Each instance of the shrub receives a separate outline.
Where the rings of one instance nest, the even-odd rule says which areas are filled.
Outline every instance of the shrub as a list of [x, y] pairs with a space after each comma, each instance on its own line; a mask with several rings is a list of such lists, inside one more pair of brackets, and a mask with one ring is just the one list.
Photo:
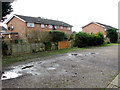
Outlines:
[[104, 43], [104, 35], [101, 33], [99, 32], [96, 34], [98, 39], [97, 40], [97, 44], [99, 45]]
[[29, 42], [32, 43], [45, 42], [49, 42], [51, 39], [51, 35], [50, 35], [48, 30], [33, 30], [28, 32], [27, 33], [27, 37]]
[[45, 51], [50, 51], [52, 46], [51, 42], [44, 42], [45, 46]]
[[73, 39], [73, 34], [70, 34], [66, 33], [65, 36], [64, 40], [66, 41], [67, 39], [69, 41]]
[[61, 31], [50, 31], [50, 33], [52, 36], [52, 40], [50, 41], [54, 42], [63, 41], [65, 36], [65, 33]]
[[109, 38], [111, 43], [116, 43], [118, 39], [118, 34], [116, 30], [114, 29], [108, 29], [106, 32], [106, 37], [108, 37]]
[[8, 55], [8, 46], [3, 40], [2, 42], [2, 54], [3, 56]]
[[79, 33], [75, 35], [75, 46], [80, 47], [90, 46], [94, 46], [99, 45], [104, 43], [104, 35], [103, 34], [99, 32], [96, 34], [93, 33], [89, 34], [88, 34], [84, 32], [79, 32]]
[[82, 47], [84, 47], [88, 45], [89, 38], [90, 38], [88, 34], [83, 32], [79, 32], [79, 33], [75, 35], [75, 46]]

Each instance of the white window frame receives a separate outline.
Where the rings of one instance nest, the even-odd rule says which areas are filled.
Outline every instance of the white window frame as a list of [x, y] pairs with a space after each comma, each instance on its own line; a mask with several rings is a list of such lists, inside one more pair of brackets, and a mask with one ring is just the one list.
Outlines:
[[63, 26], [61, 26], [61, 29], [63, 29]]
[[71, 30], [71, 27], [68, 27], [68, 30]]
[[49, 28], [52, 29], [53, 28], [52, 25], [49, 25]]
[[44, 24], [41, 24], [41, 28], [44, 28], [45, 27]]
[[27, 23], [27, 27], [35, 27], [35, 24], [33, 23]]

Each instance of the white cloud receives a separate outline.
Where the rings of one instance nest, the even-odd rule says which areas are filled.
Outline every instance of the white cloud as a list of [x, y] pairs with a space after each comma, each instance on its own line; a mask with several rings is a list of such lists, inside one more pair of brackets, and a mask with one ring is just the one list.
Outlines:
[[12, 4], [13, 6], [14, 12], [12, 13], [18, 14], [30, 16], [34, 16], [38, 17], [38, 16], [46, 18], [57, 19], [73, 25], [74, 26], [73, 30], [76, 31], [80, 31], [82, 26], [83, 26], [93, 21], [99, 22], [101, 23], [110, 25], [117, 28], [118, 26], [118, 1], [120, 0], [18, 0]]

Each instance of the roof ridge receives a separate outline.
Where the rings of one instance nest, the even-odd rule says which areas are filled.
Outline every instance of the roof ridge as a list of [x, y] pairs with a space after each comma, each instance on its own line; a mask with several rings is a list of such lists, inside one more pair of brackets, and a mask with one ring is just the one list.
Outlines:
[[116, 28], [111, 26], [112, 25], [107, 25], [102, 23], [96, 22], [98, 24], [109, 27], [114, 28]]
[[[40, 21], [38, 21], [38, 17], [28, 16], [15, 14], [12, 16], [15, 16], [26, 22], [40, 23], [46, 24], [57, 25], [62, 26], [73, 27], [73, 26], [67, 23], [62, 21], [50, 19], [40, 18], [39, 17]], [[12, 19], [8, 20], [9, 21]]]

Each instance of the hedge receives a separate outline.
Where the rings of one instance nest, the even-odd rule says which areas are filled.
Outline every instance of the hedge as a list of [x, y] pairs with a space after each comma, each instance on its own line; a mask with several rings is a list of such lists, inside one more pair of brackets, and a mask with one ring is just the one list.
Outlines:
[[116, 43], [118, 40], [118, 34], [116, 30], [117, 29], [108, 29], [106, 32], [106, 37], [108, 37], [109, 38], [111, 43]]
[[91, 33], [92, 34], [88, 34], [84, 32], [80, 32], [76, 34], [75, 37], [75, 46], [80, 47], [93, 46], [100, 45], [104, 43], [104, 35], [103, 34], [99, 32], [97, 34]]
[[65, 37], [65, 33], [62, 31], [50, 31], [50, 33], [52, 37], [51, 43], [52, 42], [54, 42], [63, 41]]

